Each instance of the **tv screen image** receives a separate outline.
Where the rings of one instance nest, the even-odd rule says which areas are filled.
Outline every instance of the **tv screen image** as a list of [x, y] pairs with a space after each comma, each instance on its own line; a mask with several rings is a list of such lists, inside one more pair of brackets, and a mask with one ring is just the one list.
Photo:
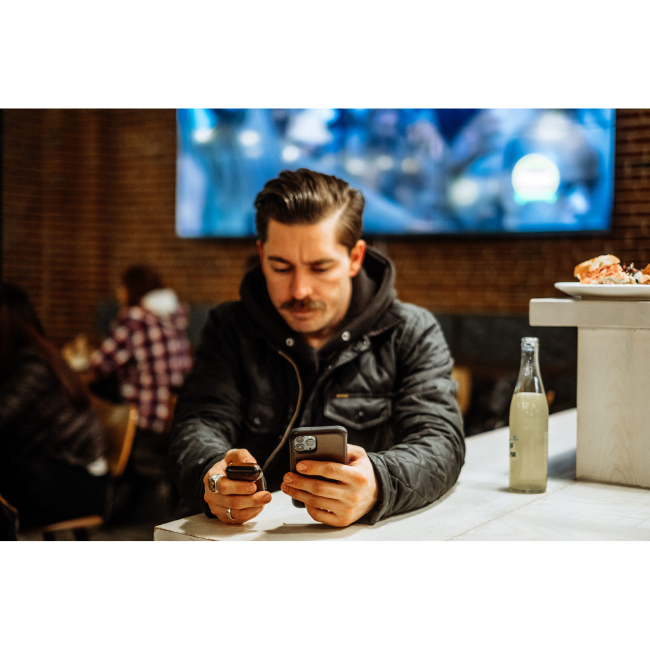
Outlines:
[[176, 230], [180, 237], [255, 237], [253, 200], [266, 182], [285, 169], [294, 170], [303, 167], [337, 176], [364, 192], [364, 236], [443, 234], [520, 233], [573, 233], [607, 231], [610, 227], [613, 197], [615, 114], [614, 109], [178, 109], [177, 114], [178, 139], [176, 211]]

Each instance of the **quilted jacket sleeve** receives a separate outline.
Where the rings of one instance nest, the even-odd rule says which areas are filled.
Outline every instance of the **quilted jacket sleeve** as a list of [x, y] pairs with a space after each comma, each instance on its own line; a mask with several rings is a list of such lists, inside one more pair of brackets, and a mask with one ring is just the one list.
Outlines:
[[380, 485], [377, 505], [359, 522], [373, 524], [381, 519], [428, 505], [442, 496], [455, 484], [464, 461], [465, 449], [462, 418], [456, 399], [456, 384], [450, 379], [453, 362], [439, 324], [429, 312], [420, 308], [404, 305], [411, 313], [397, 343], [397, 381], [393, 407], [392, 426], [396, 443], [390, 450], [368, 453]]
[[34, 354], [22, 354], [19, 361], [13, 364], [0, 385], [0, 437], [4, 436], [5, 432], [14, 428], [15, 423], [30, 413], [38, 412], [38, 406], [43, 396], [52, 390], [52, 374], [44, 360]]
[[204, 490], [202, 480], [208, 469], [225, 456], [226, 451], [235, 446], [241, 424], [241, 363], [238, 359], [230, 328], [225, 327], [223, 310], [221, 306], [211, 312], [196, 353], [193, 369], [188, 375], [179, 396], [170, 433], [169, 454], [172, 475], [185, 502], [193, 509], [201, 508], [207, 516], [213, 517], [203, 498]]

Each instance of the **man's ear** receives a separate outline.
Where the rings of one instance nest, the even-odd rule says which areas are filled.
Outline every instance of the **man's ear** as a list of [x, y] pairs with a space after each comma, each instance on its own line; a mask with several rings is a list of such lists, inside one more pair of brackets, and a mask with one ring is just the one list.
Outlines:
[[366, 241], [359, 239], [351, 251], [350, 254], [351, 263], [349, 276], [352, 277], [356, 276], [360, 270], [365, 256], [366, 248]]
[[264, 274], [263, 253], [263, 245], [260, 240], [257, 240], [256, 243], [257, 248], [260, 260], [262, 271]]

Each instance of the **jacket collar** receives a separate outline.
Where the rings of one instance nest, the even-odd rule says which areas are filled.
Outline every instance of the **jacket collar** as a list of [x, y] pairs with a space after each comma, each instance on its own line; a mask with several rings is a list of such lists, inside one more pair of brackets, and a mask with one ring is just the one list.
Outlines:
[[[348, 312], [337, 330], [319, 352], [321, 357], [327, 356], [347, 343], [372, 332], [373, 328], [384, 314], [395, 298], [396, 294], [394, 287], [395, 271], [393, 264], [388, 258], [372, 248], [368, 247], [360, 273], [352, 279], [352, 295]], [[267, 340], [274, 347], [291, 353], [296, 356], [310, 358], [315, 354], [315, 350], [305, 343], [300, 336], [289, 327], [273, 305], [269, 297], [264, 276], [261, 270], [261, 266], [258, 264], [244, 276], [240, 289], [241, 301], [252, 322], [253, 329], [251, 333]], [[350, 334], [343, 337], [344, 332]]]

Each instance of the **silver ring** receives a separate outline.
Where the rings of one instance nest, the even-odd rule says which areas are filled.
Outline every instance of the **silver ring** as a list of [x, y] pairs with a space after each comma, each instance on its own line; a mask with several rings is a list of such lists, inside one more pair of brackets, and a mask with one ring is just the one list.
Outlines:
[[220, 474], [217, 474], [210, 477], [209, 476], [208, 483], [208, 487], [210, 491], [214, 493], [219, 494], [217, 486], [217, 482], [219, 478], [220, 478], [224, 476]]
[[226, 511], [227, 515], [230, 520], [234, 520], [236, 519], [232, 516], [231, 509], [232, 508], [227, 508]]

